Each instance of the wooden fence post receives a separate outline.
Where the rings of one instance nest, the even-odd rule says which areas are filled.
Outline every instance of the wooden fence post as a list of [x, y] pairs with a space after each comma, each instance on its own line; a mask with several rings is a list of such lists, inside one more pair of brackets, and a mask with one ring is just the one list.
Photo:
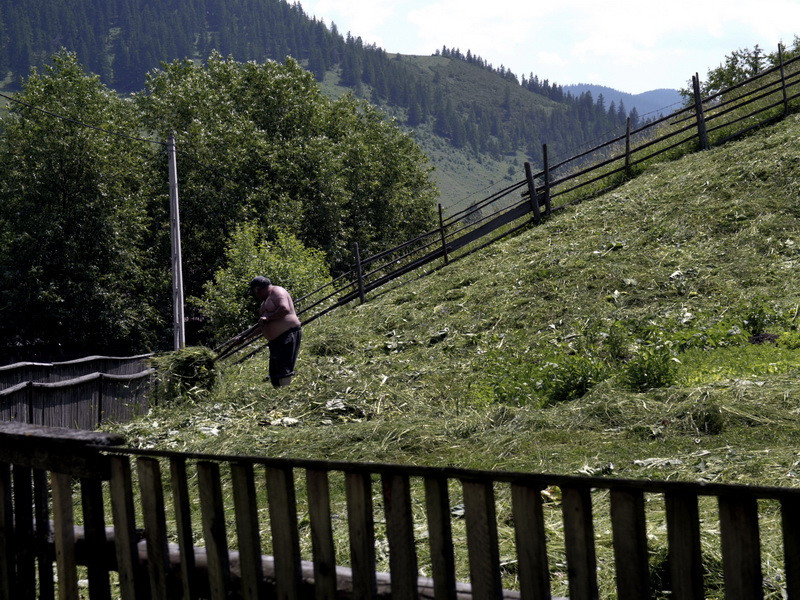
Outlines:
[[445, 264], [449, 264], [449, 259], [447, 247], [446, 242], [446, 238], [444, 225], [443, 218], [443, 211], [441, 203], [439, 203], [438, 206], [440, 232], [442, 244], [444, 258]]
[[530, 162], [525, 162], [524, 165], [530, 200], [534, 217], [533, 218], [534, 222], [538, 223], [541, 218], [541, 214], [535, 182], [532, 173]]
[[358, 243], [354, 241], [354, 253], [356, 270], [358, 287], [359, 291], [359, 296], [361, 304], [365, 304], [365, 294], [364, 289], [363, 274]]
[[630, 117], [627, 117], [626, 122], [626, 138], [625, 161], [625, 175], [630, 176], [631, 149], [631, 121]]
[[702, 99], [700, 93], [699, 77], [696, 73], [692, 78], [695, 108], [700, 146], [701, 150], [707, 150], [710, 148], [708, 138], [702, 106]]
[[784, 64], [783, 49], [783, 45], [779, 42], [778, 49], [779, 60], [781, 79], [782, 93], [784, 108], [784, 115], [788, 114], [788, 101], [786, 83]]
[[543, 157], [544, 179], [544, 183], [545, 187], [544, 191], [544, 195], [546, 210], [546, 214], [549, 216], [551, 212], [550, 183], [550, 173], [548, 155], [547, 144], [543, 144]]

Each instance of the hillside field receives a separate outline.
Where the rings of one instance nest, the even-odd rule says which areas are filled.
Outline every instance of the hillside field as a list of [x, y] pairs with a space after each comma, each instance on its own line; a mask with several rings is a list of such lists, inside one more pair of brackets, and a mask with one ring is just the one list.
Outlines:
[[800, 465], [798, 414], [800, 410], [800, 273], [800, 116], [796, 115], [736, 143], [654, 167], [610, 193], [562, 211], [544, 223], [433, 272], [408, 278], [359, 303], [340, 309], [306, 327], [296, 380], [289, 389], [274, 391], [267, 382], [267, 351], [240, 365], [225, 364], [214, 391], [196, 390], [132, 423], [116, 427], [134, 446], [205, 452], [417, 464], [567, 474], [796, 486]]

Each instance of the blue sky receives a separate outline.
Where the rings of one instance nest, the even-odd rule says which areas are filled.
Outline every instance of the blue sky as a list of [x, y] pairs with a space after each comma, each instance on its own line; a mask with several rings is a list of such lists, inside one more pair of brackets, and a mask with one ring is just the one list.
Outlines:
[[351, 33], [390, 52], [428, 55], [444, 45], [477, 54], [496, 67], [505, 66], [518, 75], [533, 73], [558, 84], [592, 83], [634, 93], [660, 88], [681, 88], [696, 71], [703, 76], [733, 50], [758, 45], [771, 53], [780, 41], [789, 46], [800, 32], [800, 0], [675, 0], [667, 1], [637, 0], [547, 0], [299, 0], [306, 13], [338, 26], [340, 34]]

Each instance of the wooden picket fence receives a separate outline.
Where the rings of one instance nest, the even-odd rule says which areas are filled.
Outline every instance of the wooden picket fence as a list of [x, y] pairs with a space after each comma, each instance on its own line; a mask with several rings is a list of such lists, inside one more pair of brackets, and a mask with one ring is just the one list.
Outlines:
[[[693, 76], [694, 100], [683, 108], [632, 130], [629, 122], [625, 132], [597, 146], [557, 163], [551, 162], [546, 143], [542, 149], [542, 171], [535, 171], [530, 163], [525, 163], [523, 179], [462, 210], [445, 217], [440, 204], [438, 227], [400, 245], [367, 257], [362, 257], [358, 243], [354, 247], [354, 263], [351, 269], [320, 288], [296, 300], [299, 315], [305, 324], [353, 301], [365, 302], [368, 294], [409, 273], [433, 268], [469, 254], [519, 230], [541, 223], [546, 216], [619, 185], [629, 177], [653, 163], [722, 144], [784, 117], [794, 109], [800, 96], [800, 56], [785, 61], [779, 47], [780, 64], [741, 83], [706, 97], [701, 96], [698, 76]], [[263, 347], [243, 356], [240, 352], [247, 346], [228, 343], [219, 347], [221, 358], [237, 355], [242, 360]]]
[[[93, 600], [120, 597], [126, 600], [146, 598], [427, 598], [446, 599], [551, 598], [552, 578], [566, 570], [570, 600], [598, 598], [595, 516], [609, 512], [617, 597], [621, 600], [640, 600], [652, 597], [647, 527], [667, 527], [670, 599], [702, 599], [706, 592], [701, 540], [704, 534], [720, 538], [725, 599], [753, 600], [765, 597], [761, 544], [783, 544], [784, 564], [780, 580], [786, 598], [800, 598], [800, 489], [667, 481], [637, 480], [244, 456], [222, 456], [124, 448], [122, 436], [0, 422], [0, 600], [78, 599], [82, 580]], [[503, 565], [498, 549], [499, 531], [513, 528], [517, 590], [503, 589]], [[758, 521], [760, 514], [779, 512], [782, 520], [770, 531]], [[376, 546], [388, 552], [388, 572], [377, 572]], [[664, 506], [665, 523], [654, 521], [653, 504]], [[420, 555], [424, 555], [431, 577], [420, 577]], [[511, 499], [499, 513], [497, 498]], [[715, 502], [713, 514], [708, 514], [708, 498]], [[467, 567], [459, 562], [466, 553]]]
[[49, 363], [23, 362], [0, 367], [0, 421], [12, 421], [58, 427], [67, 427], [92, 430], [109, 421], [125, 421], [148, 410], [154, 370], [147, 365], [149, 354], [127, 357], [90, 356], [72, 361]]

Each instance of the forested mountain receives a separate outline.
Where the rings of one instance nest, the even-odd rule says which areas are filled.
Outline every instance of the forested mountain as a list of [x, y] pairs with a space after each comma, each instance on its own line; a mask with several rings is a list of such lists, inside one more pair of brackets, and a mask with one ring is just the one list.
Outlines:
[[[180, 58], [206, 59], [214, 49], [239, 61], [296, 58], [322, 82], [328, 72], [338, 76], [337, 83], [381, 106], [393, 107], [402, 120], [412, 129], [426, 124], [457, 148], [497, 157], [521, 152], [539, 157], [542, 143], [547, 142], [557, 155], [592, 141], [624, 124], [627, 113], [598, 101], [589, 93], [572, 95], [559, 86], [531, 75], [520, 79], [502, 66], [497, 70], [480, 57], [445, 47], [436, 52], [436, 61], [391, 54], [348, 33], [341, 36], [336, 27], [307, 16], [299, 4], [275, 0], [0, 0], [0, 71], [12, 75], [7, 84], [14, 87], [32, 66], [42, 66], [62, 47], [75, 52], [86, 69], [101, 76], [102, 82], [123, 94], [144, 88], [145, 74], [161, 64]], [[476, 79], [475, 70], [486, 74], [484, 90], [466, 94], [459, 82]]]
[[661, 114], [667, 115], [681, 107], [675, 105], [684, 102], [679, 90], [671, 89], [658, 89], [636, 94], [627, 93], [605, 86], [581, 83], [572, 85], [565, 85], [563, 90], [576, 96], [589, 91], [596, 100], [602, 94], [605, 104], [610, 107], [613, 102], [618, 111], [621, 104], [624, 108], [623, 112], [632, 113], [634, 108], [639, 118], [655, 119]]

